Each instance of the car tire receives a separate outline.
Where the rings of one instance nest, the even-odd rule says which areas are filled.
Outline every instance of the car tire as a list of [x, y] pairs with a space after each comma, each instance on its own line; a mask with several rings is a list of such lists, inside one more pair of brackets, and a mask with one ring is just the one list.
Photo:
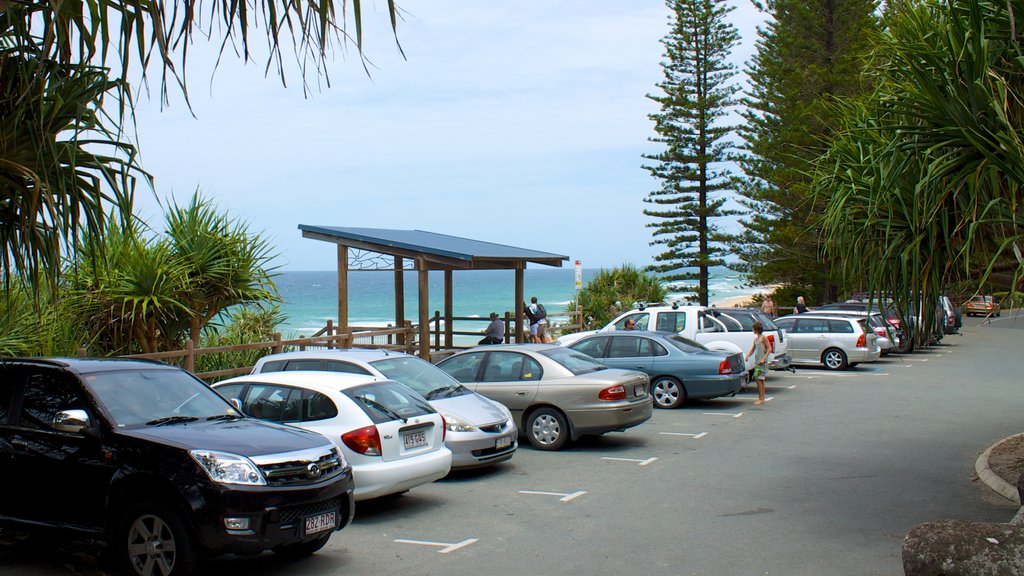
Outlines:
[[568, 423], [564, 415], [556, 409], [549, 407], [541, 407], [531, 412], [527, 419], [525, 429], [530, 444], [537, 449], [552, 451], [561, 449], [566, 443], [570, 435]]
[[826, 369], [833, 370], [842, 370], [848, 368], [848, 362], [846, 354], [841, 350], [837, 348], [828, 348], [822, 355], [821, 360]]
[[309, 556], [315, 553], [325, 546], [333, 533], [329, 531], [327, 534], [310, 541], [287, 545], [276, 548], [273, 550], [275, 554], [287, 560], [298, 560]]
[[198, 556], [194, 539], [183, 517], [171, 507], [154, 501], [129, 506], [120, 516], [114, 548], [125, 573], [138, 576], [187, 576], [193, 574], [197, 565]]
[[684, 385], [678, 380], [672, 377], [662, 376], [653, 380], [651, 384], [651, 393], [654, 399], [654, 407], [662, 409], [671, 409], [676, 408], [685, 403], [687, 397], [687, 393]]

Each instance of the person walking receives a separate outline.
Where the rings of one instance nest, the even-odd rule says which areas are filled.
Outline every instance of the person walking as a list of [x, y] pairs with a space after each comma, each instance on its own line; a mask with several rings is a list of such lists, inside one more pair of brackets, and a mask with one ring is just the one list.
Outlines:
[[806, 313], [808, 309], [805, 303], [805, 300], [803, 296], [798, 296], [797, 301], [795, 308], [795, 313], [799, 314]]
[[477, 343], [480, 345], [501, 344], [504, 339], [504, 324], [496, 312], [492, 312], [489, 317], [491, 321], [484, 332], [484, 338]]
[[776, 306], [770, 295], [766, 295], [764, 301], [762, 302], [761, 309], [762, 312], [772, 318], [776, 318], [778, 310]]
[[755, 362], [752, 376], [756, 382], [758, 389], [758, 399], [752, 404], [757, 405], [762, 405], [765, 401], [765, 381], [767, 370], [767, 365], [769, 356], [770, 344], [763, 332], [763, 325], [759, 322], [752, 323], [752, 330], [755, 335], [751, 350], [747, 353], [745, 359], [754, 356]]
[[531, 299], [531, 303], [524, 311], [530, 320], [530, 327], [531, 341], [534, 343], [544, 343], [547, 324], [546, 315], [546, 310], [542, 304], [538, 303], [538, 298], [534, 295]]

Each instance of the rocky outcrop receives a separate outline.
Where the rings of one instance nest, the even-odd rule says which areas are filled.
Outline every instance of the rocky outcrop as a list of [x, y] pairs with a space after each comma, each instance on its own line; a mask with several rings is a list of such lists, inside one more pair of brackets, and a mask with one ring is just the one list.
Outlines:
[[1024, 526], [1014, 525], [944, 520], [918, 525], [909, 532], [904, 540], [902, 553], [905, 576], [1024, 576]]

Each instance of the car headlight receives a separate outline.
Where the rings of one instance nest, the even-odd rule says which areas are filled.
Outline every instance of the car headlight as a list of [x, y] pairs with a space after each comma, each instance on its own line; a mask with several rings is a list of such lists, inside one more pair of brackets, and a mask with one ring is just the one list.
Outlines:
[[465, 420], [448, 412], [439, 410], [438, 412], [442, 415], [445, 421], [447, 431], [452, 432], [468, 432], [476, 430], [476, 426]]
[[189, 452], [193, 458], [207, 473], [212, 481], [224, 484], [266, 485], [266, 480], [256, 465], [247, 458], [239, 455], [223, 452], [204, 450], [193, 450]]

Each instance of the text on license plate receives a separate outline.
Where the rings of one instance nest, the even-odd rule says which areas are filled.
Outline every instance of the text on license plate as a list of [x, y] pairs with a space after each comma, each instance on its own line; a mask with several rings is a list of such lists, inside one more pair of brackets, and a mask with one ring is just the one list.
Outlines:
[[313, 516], [305, 517], [305, 534], [312, 534], [328, 530], [333, 530], [336, 526], [336, 511], [332, 511]]
[[405, 449], [409, 449], [423, 446], [427, 444], [426, 434], [424, 430], [417, 432], [409, 433], [403, 435], [403, 441]]
[[511, 446], [512, 440], [512, 436], [503, 436], [505, 437], [500, 437], [496, 439], [495, 449], [502, 449]]
[[644, 386], [641, 384], [637, 384], [639, 385], [634, 385], [634, 396], [640, 397], [644, 395]]

